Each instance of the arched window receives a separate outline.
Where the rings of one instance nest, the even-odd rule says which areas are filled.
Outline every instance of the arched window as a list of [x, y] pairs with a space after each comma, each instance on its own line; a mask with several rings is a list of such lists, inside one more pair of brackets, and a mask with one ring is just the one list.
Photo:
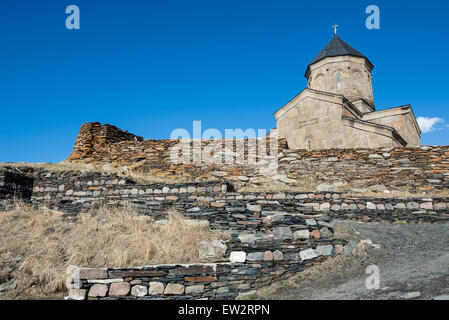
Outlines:
[[341, 78], [339, 72], [337, 75], [337, 90], [340, 91], [341, 89]]

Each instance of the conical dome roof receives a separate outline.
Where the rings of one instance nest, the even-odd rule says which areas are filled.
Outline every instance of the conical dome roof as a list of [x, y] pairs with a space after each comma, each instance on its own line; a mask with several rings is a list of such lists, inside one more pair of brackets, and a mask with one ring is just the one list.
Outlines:
[[336, 35], [333, 38], [326, 46], [312, 61], [309, 65], [305, 75], [307, 79], [310, 71], [310, 66], [315, 63], [327, 57], [345, 56], [346, 55], [364, 58], [366, 59], [372, 68], [373, 66], [366, 56], [350, 46]]

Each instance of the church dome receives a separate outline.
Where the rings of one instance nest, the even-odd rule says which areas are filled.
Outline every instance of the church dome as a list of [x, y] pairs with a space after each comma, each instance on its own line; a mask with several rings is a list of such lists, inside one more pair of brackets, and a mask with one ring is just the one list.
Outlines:
[[362, 58], [366, 59], [367, 62], [371, 70], [373, 66], [366, 56], [361, 53], [349, 45], [341, 39], [335, 34], [333, 38], [326, 46], [312, 61], [308, 66], [305, 76], [308, 78], [310, 71], [310, 66], [318, 62], [327, 57], [346, 56], [353, 56]]

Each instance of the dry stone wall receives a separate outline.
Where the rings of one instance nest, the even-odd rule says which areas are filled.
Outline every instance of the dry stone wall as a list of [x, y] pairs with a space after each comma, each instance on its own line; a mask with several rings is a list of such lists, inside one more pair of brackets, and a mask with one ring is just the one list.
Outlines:
[[430, 147], [425, 146], [417, 148], [399, 148], [365, 149], [336, 149], [307, 152], [303, 150], [286, 150], [279, 156], [279, 171], [287, 173], [288, 178], [299, 181], [307, 181], [317, 184], [325, 184], [327, 188], [351, 191], [365, 191], [373, 186], [381, 186], [385, 190], [392, 191], [399, 190], [419, 193], [433, 191], [444, 191], [449, 189], [449, 146]]
[[[93, 209], [99, 206], [130, 206], [140, 213], [151, 215], [157, 220], [166, 218], [168, 211], [175, 210], [189, 218], [208, 220], [213, 228], [225, 230], [242, 230], [259, 228], [263, 231], [263, 227], [269, 217], [296, 214], [305, 216], [324, 215], [333, 218], [355, 219], [369, 221], [439, 222], [446, 220], [449, 209], [449, 201], [447, 197], [407, 197], [371, 198], [350, 196], [346, 193], [332, 191], [312, 192], [272, 192], [268, 191], [256, 192], [237, 192], [231, 184], [223, 180], [198, 183], [157, 184], [140, 184], [131, 179], [114, 174], [91, 172], [65, 171], [50, 171], [23, 167], [20, 172], [13, 168], [0, 170], [0, 181], [2, 185], [2, 203], [6, 206], [6, 201], [15, 195], [35, 207], [44, 206], [63, 211], [70, 215]], [[21, 195], [14, 190], [23, 190]]]
[[341, 240], [334, 239], [332, 224], [327, 221], [306, 219], [295, 215], [286, 214], [283, 219], [273, 219], [265, 230], [270, 230], [270, 232], [238, 232], [233, 234], [230, 240], [226, 241], [224, 258], [213, 263], [205, 264], [181, 265], [160, 265], [129, 268], [80, 269], [80, 285], [72, 290], [71, 297], [95, 299], [232, 299], [250, 294], [256, 289], [269, 284], [283, 279], [331, 256], [355, 249], [354, 245]]
[[32, 192], [33, 180], [29, 177], [19, 170], [0, 170], [0, 200], [3, 199], [23, 198], [28, 199], [31, 197]]
[[87, 161], [96, 159], [103, 150], [112, 144], [127, 141], [143, 141], [143, 138], [119, 129], [116, 127], [108, 124], [102, 125], [97, 122], [83, 124], [76, 140], [73, 152], [70, 157], [72, 160], [83, 159]]
[[[19, 171], [15, 168], [3, 168], [0, 176], [9, 189], [28, 189], [31, 193], [22, 195], [22, 200], [35, 207], [43, 206], [64, 211], [70, 215], [93, 209], [99, 206], [130, 206], [140, 213], [150, 215], [158, 221], [166, 219], [168, 211], [175, 209], [186, 217], [211, 228], [227, 232], [230, 237], [224, 244], [224, 256], [211, 264], [173, 265], [94, 269], [81, 269], [81, 282], [69, 292], [72, 299], [232, 299], [249, 294], [260, 287], [285, 278], [331, 256], [354, 250], [358, 245], [334, 238], [334, 219], [350, 219], [366, 221], [412, 223], [444, 223], [449, 221], [449, 198], [354, 198], [340, 192], [238, 192], [228, 183], [220, 180], [203, 183], [151, 184], [140, 184], [133, 180], [116, 174], [70, 171], [53, 171], [23, 167]], [[13, 204], [13, 200], [1, 193], [0, 209], [6, 209]], [[203, 247], [206, 253], [211, 244], [205, 243]]]
[[[137, 268], [106, 268], [88, 272], [81, 269], [81, 273], [87, 273], [81, 279], [80, 288], [72, 289], [71, 296], [81, 299], [100, 299], [104, 300], [129, 299], [143, 300], [178, 299], [200, 299], [204, 300], [213, 299], [219, 300], [223, 299], [230, 300], [250, 294], [261, 287], [286, 278], [314, 264], [322, 261], [329, 256], [336, 254], [335, 247], [344, 248], [340, 243], [334, 246], [334, 242], [330, 240], [325, 243], [300, 251], [299, 247], [291, 249], [296, 244], [289, 243], [270, 246], [264, 242], [260, 252], [231, 251], [242, 257], [242, 262], [221, 262], [210, 264], [178, 265], [167, 265], [149, 266]], [[288, 248], [285, 254], [277, 248]], [[311, 245], [303, 244], [304, 248]]]
[[[449, 146], [426, 146], [415, 148], [349, 149], [335, 149], [310, 151], [289, 149], [285, 140], [279, 140], [276, 150], [272, 149], [272, 141], [268, 139], [265, 146], [267, 154], [248, 148], [248, 140], [241, 142], [233, 141], [231, 150], [224, 147], [225, 153], [230, 153], [235, 161], [231, 165], [220, 161], [211, 163], [203, 162], [196, 164], [192, 162], [174, 163], [170, 160], [170, 149], [180, 143], [179, 140], [145, 140], [109, 125], [102, 126], [98, 123], [84, 124], [68, 161], [123, 166], [145, 172], [157, 177], [171, 178], [175, 181], [204, 181], [218, 179], [229, 181], [237, 188], [245, 187], [256, 188], [267, 185], [278, 187], [291, 186], [303, 191], [313, 191], [318, 190], [363, 192], [375, 187], [390, 191], [406, 191], [416, 193], [442, 191], [449, 189]], [[186, 156], [192, 161], [194, 153], [202, 152], [213, 146], [226, 146], [226, 140], [212, 141], [206, 140], [195, 146], [192, 141], [188, 142], [191, 152]], [[272, 161], [273, 157], [277, 157], [278, 171], [272, 173], [260, 170], [263, 165]], [[247, 163], [249, 153], [258, 159], [259, 167]], [[243, 163], [238, 162], [239, 155], [243, 155]], [[223, 153], [216, 156], [221, 159]]]
[[[159, 176], [168, 176], [176, 180], [182, 179], [206, 178], [209, 174], [222, 168], [226, 171], [225, 175], [253, 174], [254, 169], [249, 166], [241, 165], [240, 162], [248, 162], [249, 153], [257, 157], [260, 151], [260, 155], [270, 154], [272, 145], [276, 145], [276, 152], [287, 148], [286, 139], [281, 139], [275, 143], [268, 138], [263, 142], [258, 142], [254, 139], [230, 140], [203, 140], [199, 142], [191, 140], [182, 142], [178, 139], [168, 140], [144, 140], [140, 137], [127, 133], [113, 126], [96, 123], [88, 123], [83, 125], [77, 138], [73, 151], [68, 160], [72, 162], [107, 164], [120, 167], [125, 166]], [[171, 160], [171, 150], [176, 146], [184, 146], [185, 153], [177, 152], [183, 163], [177, 163]], [[223, 165], [225, 158], [225, 154], [233, 159], [231, 164]], [[196, 158], [203, 152], [200, 162], [195, 164]], [[253, 143], [260, 147], [253, 148]]]

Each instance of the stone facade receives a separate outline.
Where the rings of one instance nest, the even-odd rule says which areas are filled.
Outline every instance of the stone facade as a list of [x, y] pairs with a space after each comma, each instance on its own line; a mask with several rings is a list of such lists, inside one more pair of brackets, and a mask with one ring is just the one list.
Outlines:
[[403, 106], [385, 110], [375, 111], [371, 73], [373, 66], [368, 59], [344, 43], [338, 37], [334, 38], [326, 48], [337, 48], [339, 53], [329, 54], [329, 49], [319, 54], [319, 58], [309, 65], [306, 74], [308, 82], [308, 87], [275, 113], [278, 134], [282, 138], [286, 138], [290, 148], [311, 150], [337, 148], [358, 148], [365, 147], [372, 148], [405, 146], [410, 147], [420, 146], [420, 130], [410, 106]]

